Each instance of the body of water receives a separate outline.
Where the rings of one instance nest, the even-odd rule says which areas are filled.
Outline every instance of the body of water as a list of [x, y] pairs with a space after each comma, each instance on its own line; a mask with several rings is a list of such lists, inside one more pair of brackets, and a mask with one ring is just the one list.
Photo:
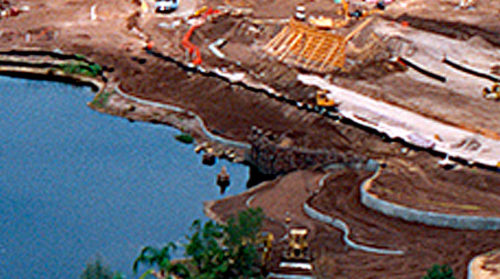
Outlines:
[[176, 130], [163, 126], [129, 121], [95, 112], [85, 105], [94, 96], [90, 89], [52, 82], [0, 77], [0, 278], [59, 279], [78, 278], [88, 262], [98, 257], [111, 266], [132, 278], [131, 266], [142, 245], [161, 245], [169, 241], [183, 240], [193, 219], [207, 219], [202, 213], [202, 202], [221, 197], [214, 180], [222, 165], [226, 166], [231, 176], [231, 185], [224, 195], [230, 195], [244, 191], [249, 168], [221, 161], [212, 167], [201, 165], [201, 156], [193, 152], [193, 145], [185, 145], [175, 140]]

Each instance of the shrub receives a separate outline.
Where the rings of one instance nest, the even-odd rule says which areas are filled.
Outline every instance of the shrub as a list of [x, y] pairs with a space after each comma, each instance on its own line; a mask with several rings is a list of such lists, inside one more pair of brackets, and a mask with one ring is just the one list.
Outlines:
[[103, 91], [102, 93], [97, 94], [91, 102], [91, 105], [98, 108], [102, 108], [107, 104], [108, 100], [111, 95], [111, 93], [107, 91]]
[[79, 74], [92, 77], [96, 77], [98, 75], [102, 72], [102, 67], [99, 65], [94, 63], [92, 64], [88, 64], [84, 62], [73, 62], [69, 63], [59, 64], [58, 67], [63, 71], [68, 74]]
[[185, 133], [182, 134], [174, 136], [176, 137], [174, 138], [178, 140], [179, 141], [188, 144], [190, 144], [194, 142], [194, 138], [190, 135]]
[[453, 272], [450, 266], [446, 265], [437, 265], [437, 264], [432, 266], [432, 268], [427, 271], [427, 275], [422, 278], [424, 279], [455, 279]]

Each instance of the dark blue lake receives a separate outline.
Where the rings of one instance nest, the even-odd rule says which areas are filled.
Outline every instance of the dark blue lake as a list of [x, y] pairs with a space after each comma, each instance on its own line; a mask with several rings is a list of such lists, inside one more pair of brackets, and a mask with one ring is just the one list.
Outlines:
[[143, 245], [160, 245], [169, 241], [183, 240], [193, 219], [207, 219], [202, 212], [202, 201], [220, 198], [219, 188], [215, 184], [215, 177], [222, 165], [226, 166], [233, 180], [225, 195], [243, 192], [248, 178], [248, 168], [221, 160], [211, 167], [201, 165], [201, 156], [193, 152], [193, 145], [185, 145], [175, 140], [176, 130], [163, 126], [129, 121], [95, 112], [85, 105], [94, 96], [90, 89], [52, 82], [28, 80], [0, 77], [0, 278], [34, 278], [61, 279], [78, 278], [88, 262], [98, 256], [115, 270], [120, 270], [132, 279], [131, 265]]

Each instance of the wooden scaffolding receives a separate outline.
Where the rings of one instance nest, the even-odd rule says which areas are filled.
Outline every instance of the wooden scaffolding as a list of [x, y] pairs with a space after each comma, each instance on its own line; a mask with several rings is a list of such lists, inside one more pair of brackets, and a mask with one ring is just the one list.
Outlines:
[[311, 71], [324, 73], [343, 68], [345, 61], [345, 50], [347, 42], [350, 40], [363, 29], [370, 24], [373, 18], [369, 18], [357, 26], [355, 29], [345, 36], [337, 35], [327, 31], [318, 29], [305, 23], [292, 19], [281, 31], [264, 46], [264, 51], [270, 55], [285, 63]]
[[276, 57], [279, 61], [299, 67], [310, 71], [323, 72], [331, 71], [343, 67], [345, 59], [344, 53], [345, 49], [344, 37], [330, 33], [326, 31], [320, 30], [301, 22], [292, 19], [263, 49], [270, 55]]

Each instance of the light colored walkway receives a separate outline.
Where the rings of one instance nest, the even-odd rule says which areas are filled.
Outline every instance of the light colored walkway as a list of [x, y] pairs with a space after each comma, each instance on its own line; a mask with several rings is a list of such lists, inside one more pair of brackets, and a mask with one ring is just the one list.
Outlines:
[[[329, 91], [328, 96], [340, 104], [338, 108], [341, 115], [353, 121], [386, 134], [392, 138], [399, 138], [414, 145], [435, 150], [447, 154], [451, 157], [456, 157], [464, 159], [472, 163], [479, 163], [490, 166], [497, 166], [500, 162], [500, 141], [454, 127], [406, 110], [396, 106], [372, 99], [350, 90], [339, 87], [316, 75], [299, 74], [297, 79], [305, 84], [318, 87]], [[437, 135], [442, 141], [436, 140]]]

